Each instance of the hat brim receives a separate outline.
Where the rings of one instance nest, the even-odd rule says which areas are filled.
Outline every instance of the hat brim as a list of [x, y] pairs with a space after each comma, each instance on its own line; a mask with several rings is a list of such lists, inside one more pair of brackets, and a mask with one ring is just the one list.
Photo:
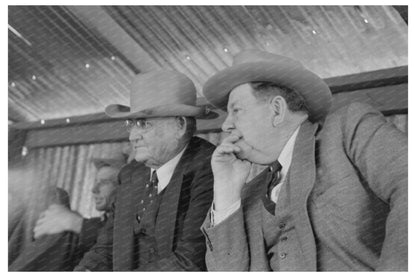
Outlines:
[[123, 105], [114, 104], [106, 107], [105, 112], [107, 115], [113, 118], [118, 118], [122, 119], [127, 118], [143, 118], [162, 117], [179, 116], [194, 117], [198, 119], [213, 119], [218, 117], [218, 114], [216, 112], [212, 111], [205, 106], [201, 107], [182, 104], [177, 104], [158, 106], [154, 107], [144, 110], [133, 112], [130, 109], [130, 107]]
[[233, 66], [217, 73], [208, 80], [204, 86], [203, 93], [206, 98], [212, 105], [225, 111], [227, 111], [228, 96], [232, 89], [242, 84], [252, 82], [272, 82], [295, 90], [301, 94], [307, 103], [310, 113], [309, 118], [313, 121], [317, 121], [323, 119], [328, 113], [330, 109], [332, 101], [332, 94], [327, 84], [318, 76], [300, 66], [289, 64], [280, 64], [265, 62], [252, 62]]

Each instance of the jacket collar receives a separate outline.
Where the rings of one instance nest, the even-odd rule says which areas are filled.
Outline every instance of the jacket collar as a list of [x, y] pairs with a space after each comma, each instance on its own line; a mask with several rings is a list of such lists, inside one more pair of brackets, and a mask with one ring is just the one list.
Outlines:
[[192, 167], [191, 162], [195, 153], [198, 152], [197, 140], [193, 138], [187, 146], [175, 169], [168, 185], [167, 186], [163, 195], [163, 200], [160, 206], [155, 228], [155, 235], [158, 247], [158, 252], [161, 257], [168, 255], [173, 245], [178, 208], [181, 193], [183, 184], [188, 183], [187, 179], [193, 177], [186, 174]]
[[296, 140], [292, 159], [292, 163], [289, 171], [290, 201], [293, 205], [292, 209], [295, 211], [295, 221], [298, 238], [304, 257], [307, 270], [315, 271], [317, 267], [316, 254], [316, 248], [315, 241], [307, 209], [307, 204], [308, 198], [314, 186], [316, 175], [315, 152], [315, 145], [316, 139], [315, 137], [319, 124], [313, 124], [309, 121], [305, 121], [301, 126], [298, 136]]

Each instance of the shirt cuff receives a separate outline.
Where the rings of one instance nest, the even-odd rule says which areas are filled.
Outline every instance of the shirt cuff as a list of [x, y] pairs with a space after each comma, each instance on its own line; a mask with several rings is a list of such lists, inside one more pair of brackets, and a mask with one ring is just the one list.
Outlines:
[[241, 204], [241, 200], [239, 200], [235, 202], [230, 206], [226, 209], [221, 211], [215, 211], [214, 206], [214, 202], [212, 205], [210, 211], [210, 226], [211, 228], [220, 223], [230, 216], [236, 211], [240, 208]]

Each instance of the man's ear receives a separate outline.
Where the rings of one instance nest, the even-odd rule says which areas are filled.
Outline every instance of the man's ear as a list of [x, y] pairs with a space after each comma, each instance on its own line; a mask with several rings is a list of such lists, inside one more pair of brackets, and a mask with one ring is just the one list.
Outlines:
[[270, 107], [272, 114], [272, 123], [273, 127], [275, 127], [281, 123], [284, 119], [287, 109], [287, 107], [286, 102], [282, 96], [279, 95], [274, 97], [270, 100]]
[[178, 130], [178, 136], [179, 138], [183, 136], [185, 134], [187, 126], [187, 122], [185, 118], [186, 117], [180, 116], [182, 117], [177, 116], [176, 119]]

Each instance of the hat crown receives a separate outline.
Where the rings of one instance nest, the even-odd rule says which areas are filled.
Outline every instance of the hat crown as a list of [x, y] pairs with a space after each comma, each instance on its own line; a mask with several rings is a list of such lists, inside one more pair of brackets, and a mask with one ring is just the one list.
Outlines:
[[203, 90], [204, 95], [211, 104], [227, 112], [227, 105], [229, 93], [236, 87], [244, 83], [257, 82], [268, 82], [280, 85], [295, 90], [303, 96], [309, 108], [309, 119], [314, 122], [324, 118], [330, 110], [332, 99], [331, 91], [326, 83], [318, 76], [314, 73], [310, 71], [299, 62], [290, 58], [257, 50], [246, 50], [234, 56], [233, 65], [219, 72], [210, 78], [205, 84]]
[[192, 81], [184, 74], [174, 71], [160, 70], [149, 72], [136, 75], [130, 87], [130, 106], [131, 112], [143, 111], [158, 106], [170, 105], [174, 104], [191, 105], [196, 105], [196, 89]]
[[301, 68], [304, 68], [302, 64], [299, 62], [290, 58], [283, 56], [267, 52], [256, 50], [246, 50], [241, 52], [234, 56], [233, 62], [233, 66], [248, 63], [265, 62], [269, 63], [284, 64]]

